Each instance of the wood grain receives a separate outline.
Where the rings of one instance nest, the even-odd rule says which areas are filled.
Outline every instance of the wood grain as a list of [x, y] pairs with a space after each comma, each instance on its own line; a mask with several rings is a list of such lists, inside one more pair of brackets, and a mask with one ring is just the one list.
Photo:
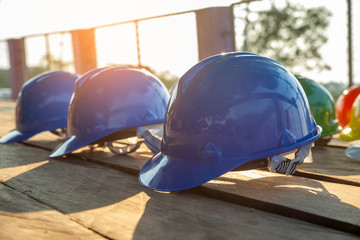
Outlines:
[[5, 239], [9, 240], [14, 239], [91, 239], [105, 239], [101, 235], [97, 234], [83, 226], [70, 219], [70, 217], [48, 207], [22, 193], [19, 192], [3, 184], [0, 184], [0, 239]]
[[334, 147], [324, 146], [316, 146], [312, 148], [312, 152], [314, 160], [313, 163], [304, 163], [298, 167], [301, 172], [321, 175], [321, 176], [353, 182], [354, 185], [360, 186], [360, 162], [350, 158], [346, 156], [344, 152], [345, 148]]
[[[286, 239], [323, 238], [340, 239], [357, 239], [355, 236], [294, 219], [289, 218], [209, 198], [187, 191], [176, 193], [161, 193], [149, 190], [140, 186], [136, 177], [125, 173], [80, 160], [71, 158], [51, 160], [47, 158], [48, 151], [18, 144], [4, 145], [0, 146], [0, 182], [44, 204], [35, 209], [25, 208], [16, 210], [21, 214], [33, 214], [35, 210], [39, 213], [53, 209], [64, 214], [83, 226], [107, 238], [114, 239], [242, 239]], [[45, 230], [36, 228], [35, 223], [23, 222], [24, 228], [36, 232]], [[8, 234], [12, 227], [18, 225], [8, 218], [10, 222], [4, 234]], [[46, 229], [52, 230], [51, 226], [44, 225]], [[17, 197], [12, 199], [17, 202]]]

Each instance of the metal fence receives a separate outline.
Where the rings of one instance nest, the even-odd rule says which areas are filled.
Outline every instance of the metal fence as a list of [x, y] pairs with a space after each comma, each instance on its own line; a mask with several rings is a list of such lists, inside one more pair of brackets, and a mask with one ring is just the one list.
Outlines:
[[[170, 71], [177, 75], [180, 75], [197, 62], [198, 56], [197, 52], [196, 23], [194, 10], [185, 12], [164, 15], [94, 27], [96, 41], [97, 63], [98, 67], [120, 64], [127, 64], [140, 66], [149, 66], [157, 71]], [[36, 34], [24, 37], [26, 61], [29, 69], [29, 77], [36, 74], [36, 69], [41, 70], [65, 70], [73, 72], [75, 69], [71, 35], [71, 31], [63, 31], [44, 34]], [[7, 69], [10, 67], [8, 57], [6, 39], [0, 42], [0, 68]], [[181, 63], [179, 59], [184, 57], [186, 55], [187, 61]], [[182, 22], [181, 27], [177, 26], [179, 22]]]
[[[180, 76], [188, 69], [198, 61], [195, 11], [189, 11], [140, 19], [100, 26], [95, 27], [97, 62], [98, 67], [119, 64], [144, 65], [149, 66], [159, 72], [167, 70], [175, 75]], [[26, 59], [30, 77], [42, 69], [49, 70], [62, 69], [74, 72], [74, 60], [71, 36], [69, 31], [25, 36]], [[347, 23], [347, 8], [346, 1], [337, 1], [331, 5], [339, 11], [333, 11], [334, 20], [330, 24], [328, 35], [329, 43], [322, 51], [324, 58], [332, 67], [331, 71], [316, 72], [304, 71], [304, 75], [320, 82], [334, 81], [346, 84], [348, 80], [348, 61], [347, 56], [348, 42], [346, 29]], [[245, 4], [233, 4], [236, 50], [242, 50], [253, 43], [247, 41], [245, 34], [246, 22], [253, 19], [248, 13], [250, 11], [255, 14], [259, 11], [268, 7], [271, 1], [251, 1]], [[9, 65], [7, 43], [3, 39], [0, 43], [0, 69], [8, 69]], [[352, 51], [353, 62], [355, 66], [360, 66], [360, 45], [356, 44]], [[354, 67], [353, 72], [353, 83], [360, 83], [360, 68]], [[359, 29], [360, 19], [360, 14], [353, 13], [353, 29]], [[296, 4], [313, 5], [310, 0], [293, 0]], [[354, 32], [353, 38], [354, 42], [360, 42], [360, 32]], [[320, 0], [315, 4], [329, 6], [328, 1]], [[355, 1], [352, 9], [360, 9], [360, 1]], [[341, 29], [340, 33], [334, 33], [332, 29]]]

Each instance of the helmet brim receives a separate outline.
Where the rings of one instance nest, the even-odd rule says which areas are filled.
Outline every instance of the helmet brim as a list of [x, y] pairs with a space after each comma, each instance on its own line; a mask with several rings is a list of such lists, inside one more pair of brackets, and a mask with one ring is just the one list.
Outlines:
[[339, 138], [345, 141], [352, 141], [359, 140], [360, 138], [359, 131], [355, 130], [350, 127], [345, 127], [341, 132], [339, 137], [341, 137]]
[[360, 161], [360, 141], [356, 141], [352, 144], [347, 148], [346, 148], [345, 152], [346, 156], [347, 156], [355, 160]]
[[14, 129], [2, 137], [0, 139], [0, 143], [9, 143], [22, 142], [39, 133], [38, 131], [24, 132], [22, 132], [18, 130]]
[[[155, 121], [148, 121], [142, 122], [133, 126], [128, 126], [128, 128], [118, 129], [109, 129], [102, 131], [101, 132], [97, 134], [77, 135], [72, 135], [66, 139], [59, 145], [50, 153], [49, 157], [57, 157], [68, 154], [74, 151], [91, 144], [108, 136], [119, 131], [121, 131], [127, 129], [136, 128], [140, 126], [146, 126], [156, 124], [162, 124], [164, 120], [157, 120]], [[126, 138], [129, 137], [128, 135]]]
[[49, 157], [57, 157], [68, 154], [76, 150], [86, 146], [97, 140], [90, 140], [89, 138], [73, 135], [66, 139], [52, 151], [49, 155]]
[[[139, 180], [142, 185], [153, 190], [164, 191], [179, 191], [192, 188], [200, 185], [216, 178], [223, 173], [227, 172], [239, 165], [239, 159], [225, 163], [220, 161], [208, 162], [201, 162], [196, 159], [185, 159], [187, 160], [172, 158], [160, 152], [156, 153], [142, 168], [139, 175]], [[246, 158], [240, 161], [246, 164]]]
[[111, 134], [121, 130], [115, 129], [110, 129], [95, 135], [73, 135], [64, 140], [64, 141], [60, 144], [50, 153], [49, 157], [57, 157], [68, 154], [74, 151], [91, 144]]
[[308, 139], [291, 146], [259, 154], [255, 156], [235, 159], [218, 160], [210, 161], [202, 161], [198, 159], [178, 159], [170, 157], [161, 152], [161, 151], [154, 155], [142, 168], [139, 175], [139, 182], [144, 186], [153, 190], [162, 191], [179, 191], [189, 189], [201, 185], [222, 175], [240, 166], [252, 161], [263, 158], [276, 155], [294, 150], [312, 143], [320, 137], [322, 129], [318, 125], [316, 135]]
[[333, 121], [327, 124], [322, 124], [318, 123], [322, 128], [323, 130], [321, 136], [321, 138], [324, 137], [332, 136], [333, 135], [341, 132], [341, 130], [338, 125], [338, 121], [336, 120]]

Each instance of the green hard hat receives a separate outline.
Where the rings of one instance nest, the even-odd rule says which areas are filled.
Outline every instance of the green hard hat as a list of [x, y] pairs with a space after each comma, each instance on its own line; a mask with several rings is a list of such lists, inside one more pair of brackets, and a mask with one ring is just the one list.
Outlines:
[[330, 92], [325, 88], [321, 85], [310, 79], [297, 75], [295, 75], [298, 80], [302, 86], [308, 99], [309, 104], [311, 113], [313, 116], [317, 124], [321, 126], [323, 130], [321, 136], [322, 137], [327, 137], [335, 134], [340, 132], [340, 129], [338, 125], [338, 121], [335, 117], [335, 107], [334, 100]]

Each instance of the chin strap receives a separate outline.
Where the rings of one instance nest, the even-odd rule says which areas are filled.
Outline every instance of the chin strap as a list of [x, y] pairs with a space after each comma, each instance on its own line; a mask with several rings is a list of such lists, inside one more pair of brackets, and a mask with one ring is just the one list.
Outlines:
[[123, 156], [133, 152], [140, 148], [141, 144], [143, 143], [154, 153], [160, 152], [163, 126], [159, 124], [160, 125], [153, 125], [141, 127], [137, 127], [137, 133], [138, 141], [135, 143], [128, 143], [116, 141], [110, 142], [106, 142], [94, 144], [89, 145], [90, 149], [92, 150], [99, 147], [108, 147], [111, 152], [115, 154]]
[[61, 139], [66, 139], [67, 137], [67, 132], [66, 128], [60, 128], [62, 129], [48, 130], [55, 135], [59, 136]]
[[152, 128], [152, 129], [145, 127], [138, 127], [137, 132], [137, 136], [144, 139], [144, 142], [147, 147], [154, 153], [156, 153], [161, 150], [161, 145], [162, 139], [161, 141], [163, 131], [162, 126], [162, 125], [157, 128]]
[[294, 174], [298, 166], [303, 163], [305, 158], [311, 153], [312, 144], [310, 144], [303, 147], [302, 147], [295, 152], [295, 157], [292, 159], [287, 158], [283, 155], [288, 155], [288, 153], [280, 155], [277, 155], [268, 159], [268, 167], [269, 171], [288, 175], [290, 174]]
[[134, 152], [138, 149], [139, 149], [143, 141], [138, 141], [137, 143], [133, 144], [128, 144], [120, 143], [122, 144], [117, 146], [113, 145], [117, 142], [107, 142], [106, 145], [112, 153], [119, 155], [126, 155], [130, 153]]

